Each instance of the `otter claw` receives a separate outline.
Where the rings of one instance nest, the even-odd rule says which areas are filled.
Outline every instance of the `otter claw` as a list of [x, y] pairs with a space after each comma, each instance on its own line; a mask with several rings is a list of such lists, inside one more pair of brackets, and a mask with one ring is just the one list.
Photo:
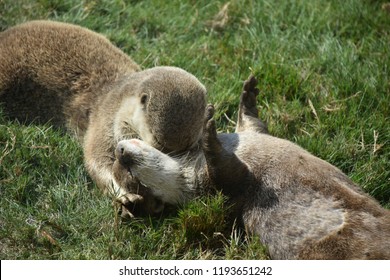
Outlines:
[[129, 220], [130, 219], [132, 219], [136, 217], [123, 205], [122, 205], [120, 214], [121, 218]]
[[144, 200], [144, 198], [140, 195], [131, 193], [127, 193], [127, 194], [121, 196], [116, 199], [121, 206], [120, 216], [125, 219], [131, 219], [135, 217], [135, 216], [131, 211], [135, 211], [136, 204], [141, 204]]
[[123, 205], [128, 205], [143, 202], [143, 197], [141, 195], [129, 193], [127, 193], [117, 198], [118, 202], [122, 204]]

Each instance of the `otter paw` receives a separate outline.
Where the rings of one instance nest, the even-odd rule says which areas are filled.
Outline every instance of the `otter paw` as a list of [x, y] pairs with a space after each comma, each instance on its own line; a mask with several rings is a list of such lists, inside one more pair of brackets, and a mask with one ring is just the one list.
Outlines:
[[[121, 204], [121, 208], [120, 215], [122, 218], [129, 219], [136, 217], [157, 216], [161, 215], [165, 208], [165, 204], [159, 199], [151, 195], [144, 195], [141, 200], [136, 200], [132, 202], [124, 204]], [[134, 194], [129, 194], [132, 195]]]
[[215, 154], [215, 155], [220, 153], [222, 149], [222, 146], [217, 136], [216, 124], [214, 119], [211, 119], [207, 121], [204, 132], [203, 139], [203, 149], [206, 155], [211, 155]]
[[257, 96], [259, 93], [259, 89], [255, 87], [258, 85], [258, 81], [255, 77], [254, 75], [250, 75], [246, 81], [244, 81], [243, 87], [243, 91], [250, 92]]
[[133, 205], [137, 203], [142, 203], [144, 199], [141, 195], [136, 194], [132, 193], [127, 193], [115, 199], [123, 205]]
[[212, 119], [215, 111], [214, 107], [212, 104], [208, 104], [206, 108], [205, 120], [205, 124], [203, 138], [203, 149], [205, 152], [212, 153], [216, 153], [220, 151], [221, 145], [217, 137], [217, 133], [215, 121], [216, 120]]
[[135, 217], [133, 213], [127, 208], [123, 205], [120, 205], [121, 207], [118, 214], [119, 214], [122, 219], [127, 220], [134, 219]]
[[246, 115], [258, 118], [258, 111], [256, 107], [257, 102], [256, 99], [259, 93], [259, 89], [257, 87], [256, 89], [257, 83], [258, 83], [256, 78], [252, 75], [244, 82], [243, 89], [243, 91], [240, 98], [240, 107], [242, 111], [243, 114]]
[[116, 202], [120, 205], [119, 214], [122, 218], [126, 219], [130, 219], [134, 218], [140, 214], [140, 209], [143, 209], [143, 205], [145, 200], [143, 196], [136, 194], [131, 193], [127, 193], [127, 194], [121, 196], [116, 199]]
[[206, 108], [205, 117], [205, 127], [207, 124], [207, 122], [213, 118], [215, 110], [213, 105], [212, 104], [208, 104]]

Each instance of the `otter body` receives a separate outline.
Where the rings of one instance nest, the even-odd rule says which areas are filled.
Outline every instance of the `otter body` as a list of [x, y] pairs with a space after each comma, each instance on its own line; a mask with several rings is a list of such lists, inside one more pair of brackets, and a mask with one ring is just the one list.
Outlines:
[[[314, 156], [291, 142], [268, 135], [265, 125], [258, 119], [255, 104], [257, 92], [252, 78], [244, 87], [240, 105], [237, 133], [217, 135], [210, 106], [203, 142], [203, 152], [193, 153], [181, 158], [171, 158], [137, 139], [122, 141], [118, 144], [116, 154], [118, 163], [115, 168], [128, 170], [165, 203], [183, 203], [194, 197], [198, 191], [213, 187], [221, 189], [236, 205], [237, 215], [248, 232], [259, 235], [261, 240], [268, 248], [271, 258], [276, 259], [390, 259], [390, 211], [383, 208], [372, 198], [366, 194], [336, 167]], [[159, 165], [151, 164], [158, 161]], [[163, 177], [166, 183], [161, 182]]]
[[76, 135], [83, 147], [86, 167], [89, 173], [99, 186], [113, 194], [125, 203], [133, 198], [131, 191], [139, 185], [133, 181], [129, 181], [127, 186], [116, 182], [112, 174], [112, 166], [115, 160], [114, 151], [118, 142], [123, 139], [140, 138], [155, 148], [168, 152], [180, 152], [196, 145], [201, 137], [204, 121], [206, 91], [203, 85], [192, 75], [181, 69], [173, 67], [156, 67], [142, 71], [136, 63], [102, 36], [87, 29], [69, 24], [47, 21], [33, 21], [8, 29], [0, 34], [0, 102], [5, 114], [22, 122], [27, 121], [49, 122], [58, 127], [64, 127]]

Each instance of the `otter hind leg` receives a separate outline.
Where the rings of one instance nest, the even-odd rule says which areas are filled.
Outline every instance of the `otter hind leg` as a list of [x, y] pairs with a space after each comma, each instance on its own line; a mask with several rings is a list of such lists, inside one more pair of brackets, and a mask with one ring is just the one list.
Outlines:
[[243, 92], [241, 93], [240, 100], [238, 118], [236, 129], [236, 132], [249, 131], [247, 130], [254, 131], [260, 133], [268, 133], [267, 127], [258, 117], [258, 110], [256, 106], [256, 98], [259, 93], [259, 89], [256, 87], [258, 83], [257, 79], [252, 75], [244, 82], [243, 88]]

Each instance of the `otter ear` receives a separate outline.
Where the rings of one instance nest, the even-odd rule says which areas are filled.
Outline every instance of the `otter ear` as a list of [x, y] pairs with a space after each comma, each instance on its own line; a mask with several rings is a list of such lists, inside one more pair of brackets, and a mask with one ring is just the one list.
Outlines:
[[140, 102], [143, 106], [144, 105], [147, 103], [148, 97], [149, 97], [147, 93], [142, 93], [140, 98]]

